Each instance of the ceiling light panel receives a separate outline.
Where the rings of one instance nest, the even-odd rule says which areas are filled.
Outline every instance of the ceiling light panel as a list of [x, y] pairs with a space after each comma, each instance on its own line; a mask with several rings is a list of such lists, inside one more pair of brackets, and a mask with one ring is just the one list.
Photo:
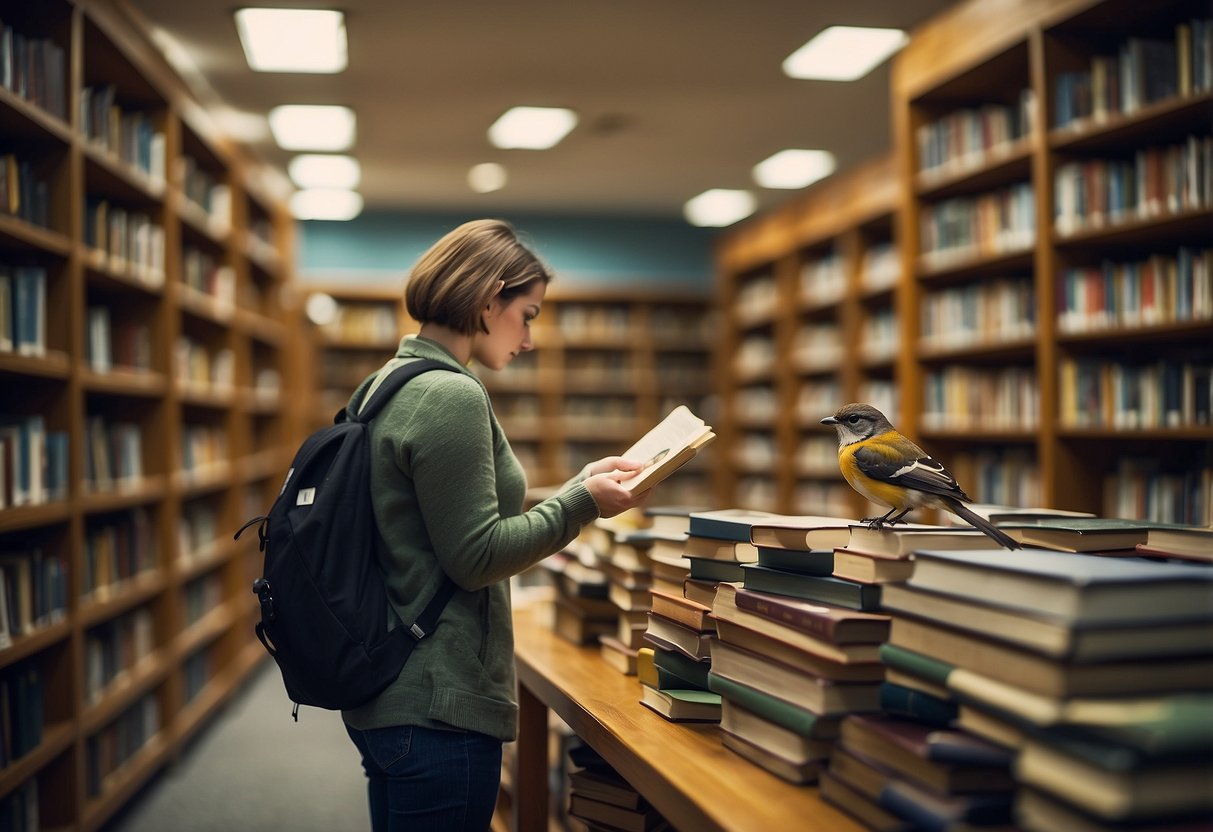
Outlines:
[[577, 125], [577, 115], [569, 109], [559, 108], [519, 106], [506, 111], [488, 130], [488, 137], [494, 146], [504, 149], [531, 149], [538, 150], [549, 149], [561, 141]]
[[824, 30], [790, 55], [783, 63], [783, 72], [792, 78], [818, 80], [853, 81], [863, 77], [901, 48], [908, 40], [907, 32], [897, 29], [839, 26], [832, 26]]
[[320, 105], [283, 105], [272, 109], [268, 117], [272, 134], [280, 147], [286, 150], [340, 152], [348, 149], [353, 145], [355, 133], [355, 116], [352, 110], [342, 106]]
[[730, 225], [752, 214], [756, 207], [756, 199], [751, 192], [743, 190], [719, 189], [710, 189], [686, 202], [684, 208], [684, 216], [691, 225], [703, 227], [722, 227]]
[[778, 152], [754, 167], [752, 172], [755, 182], [764, 188], [781, 189], [796, 189], [803, 188], [829, 175], [835, 170], [836, 160], [832, 153], [823, 150], [803, 149], [787, 149]]
[[360, 183], [360, 164], [350, 156], [323, 154], [305, 154], [294, 157], [289, 163], [288, 172], [292, 181], [301, 188], [327, 188], [350, 189], [357, 187]]
[[489, 193], [497, 191], [504, 187], [507, 181], [507, 173], [505, 168], [497, 163], [488, 162], [475, 165], [470, 169], [467, 176], [469, 187], [477, 193]]
[[236, 25], [248, 64], [256, 72], [336, 73], [344, 71], [347, 66], [347, 44], [343, 13], [334, 10], [310, 9], [245, 8], [235, 11]]
[[360, 194], [354, 191], [337, 189], [306, 189], [294, 193], [290, 200], [290, 208], [293, 218], [300, 220], [320, 220], [343, 221], [351, 220], [361, 213], [363, 206], [363, 200]]

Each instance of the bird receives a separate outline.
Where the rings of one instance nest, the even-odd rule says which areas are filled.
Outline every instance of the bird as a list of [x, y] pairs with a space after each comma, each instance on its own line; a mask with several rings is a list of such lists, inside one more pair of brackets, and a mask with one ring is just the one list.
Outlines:
[[834, 415], [822, 419], [821, 423], [835, 427], [839, 440], [839, 466], [844, 477], [853, 489], [870, 500], [891, 508], [884, 516], [862, 520], [875, 528], [904, 521], [905, 515], [915, 508], [926, 507], [944, 509], [958, 516], [1008, 549], [1021, 548], [1014, 539], [965, 506], [971, 499], [960, 487], [952, 474], [911, 440], [899, 433], [880, 410], [867, 404], [853, 403], [842, 406]]

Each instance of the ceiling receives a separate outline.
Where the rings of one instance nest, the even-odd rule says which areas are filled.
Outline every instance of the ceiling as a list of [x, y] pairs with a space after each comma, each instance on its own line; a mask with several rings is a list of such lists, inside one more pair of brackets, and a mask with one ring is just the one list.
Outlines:
[[[335, 5], [346, 13], [350, 67], [338, 76], [253, 73], [246, 64], [233, 21], [231, 0], [126, 0], [151, 26], [175, 40], [206, 83], [199, 93], [228, 129], [268, 162], [284, 169], [291, 156], [274, 146], [263, 117], [274, 104], [348, 104], [358, 113], [357, 140], [352, 152], [363, 168], [361, 191], [368, 210], [423, 212], [507, 212], [680, 218], [684, 201], [710, 188], [750, 188], [758, 196], [760, 210], [784, 202], [793, 192], [761, 189], [751, 180], [751, 167], [782, 148], [823, 148], [835, 153], [840, 171], [889, 147], [889, 64], [852, 83], [793, 80], [781, 74], [781, 61], [825, 26], [839, 24], [912, 28], [950, 4], [951, 0], [520, 0], [345, 0]], [[580, 124], [562, 143], [547, 151], [497, 150], [486, 140], [487, 127], [510, 106], [567, 106], [579, 112]], [[501, 162], [510, 177], [504, 189], [490, 194], [475, 194], [465, 182], [468, 169], [479, 162]], [[324, 8], [334, 5], [297, 0], [256, 5]]]

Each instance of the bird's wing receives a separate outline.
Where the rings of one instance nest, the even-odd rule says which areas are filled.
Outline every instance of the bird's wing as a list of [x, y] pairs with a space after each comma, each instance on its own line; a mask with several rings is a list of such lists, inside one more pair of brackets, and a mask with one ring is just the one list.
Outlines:
[[[854, 459], [861, 472], [874, 479], [916, 490], [949, 497], [968, 502], [969, 498], [958, 485], [955, 479], [946, 468], [908, 440], [904, 440], [904, 444], [893, 441], [883, 442], [869, 442], [855, 452]], [[904, 451], [917, 452], [917, 456]]]

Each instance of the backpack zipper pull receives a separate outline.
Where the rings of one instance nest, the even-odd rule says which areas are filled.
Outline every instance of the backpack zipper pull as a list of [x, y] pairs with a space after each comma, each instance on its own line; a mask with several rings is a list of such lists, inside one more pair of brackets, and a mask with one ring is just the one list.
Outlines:
[[293, 703], [292, 715], [294, 722], [298, 722], [299, 703]]

